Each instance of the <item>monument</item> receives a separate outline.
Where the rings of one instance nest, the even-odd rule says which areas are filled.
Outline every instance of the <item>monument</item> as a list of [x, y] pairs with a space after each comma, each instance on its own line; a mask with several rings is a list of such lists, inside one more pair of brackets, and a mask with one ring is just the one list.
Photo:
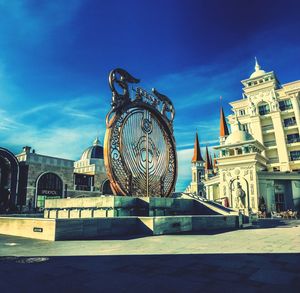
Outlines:
[[174, 105], [168, 97], [160, 93], [154, 89], [149, 93], [140, 87], [133, 87], [129, 91], [129, 84], [137, 84], [140, 80], [135, 78], [123, 69], [118, 68], [111, 71], [109, 75], [109, 83], [112, 93], [112, 107], [106, 118], [106, 132], [104, 146], [104, 159], [108, 177], [110, 181], [111, 187], [115, 195], [132, 196], [143, 196], [150, 197], [154, 196], [165, 197], [169, 197], [174, 190], [177, 176], [177, 161], [175, 141], [173, 134], [173, 122], [175, 115]]
[[233, 229], [239, 227], [239, 219], [237, 213], [216, 203], [210, 202], [197, 198], [172, 198], [177, 178], [177, 162], [176, 147], [173, 132], [173, 122], [175, 115], [174, 105], [169, 98], [154, 89], [149, 93], [140, 87], [130, 87], [130, 84], [136, 84], [140, 81], [123, 69], [118, 68], [111, 71], [109, 75], [109, 83], [112, 93], [112, 107], [106, 117], [106, 130], [104, 146], [104, 160], [108, 178], [114, 195], [110, 195], [95, 197], [51, 199], [45, 199], [44, 218], [0, 218], [0, 233], [47, 240], [93, 239], [110, 236], [136, 234], [159, 235], [163, 234], [222, 229]]

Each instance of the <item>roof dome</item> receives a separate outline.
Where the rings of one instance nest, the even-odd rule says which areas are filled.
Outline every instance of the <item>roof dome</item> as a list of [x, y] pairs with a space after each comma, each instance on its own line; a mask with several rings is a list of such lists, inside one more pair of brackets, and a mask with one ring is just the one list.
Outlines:
[[254, 140], [253, 136], [249, 133], [245, 131], [241, 130], [236, 130], [238, 131], [235, 131], [228, 136], [225, 142], [225, 146], [226, 145], [236, 144], [248, 141]]
[[251, 74], [250, 78], [255, 78], [263, 75], [267, 73], [265, 71], [261, 69], [260, 65], [259, 65], [256, 56], [255, 59], [255, 71]]
[[82, 153], [81, 160], [92, 159], [103, 159], [103, 147], [102, 147], [98, 138], [98, 136], [94, 141], [92, 146], [91, 146], [88, 148]]

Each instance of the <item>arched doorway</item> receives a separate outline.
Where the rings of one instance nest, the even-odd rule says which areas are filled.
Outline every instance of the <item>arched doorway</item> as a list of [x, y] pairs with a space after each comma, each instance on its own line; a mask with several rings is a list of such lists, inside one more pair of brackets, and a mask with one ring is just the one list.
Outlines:
[[56, 174], [54, 173], [48, 172], [40, 175], [37, 180], [36, 185], [36, 191], [35, 206], [38, 208], [44, 208], [45, 200], [45, 199], [49, 199], [62, 198], [63, 196], [63, 182], [61, 178]]
[[106, 180], [102, 183], [102, 194], [105, 195], [112, 195], [113, 193], [110, 185], [110, 181], [108, 179]]
[[14, 209], [17, 203], [18, 188], [19, 172], [19, 164], [16, 158], [11, 152], [4, 148], [0, 148], [0, 210], [9, 210]]

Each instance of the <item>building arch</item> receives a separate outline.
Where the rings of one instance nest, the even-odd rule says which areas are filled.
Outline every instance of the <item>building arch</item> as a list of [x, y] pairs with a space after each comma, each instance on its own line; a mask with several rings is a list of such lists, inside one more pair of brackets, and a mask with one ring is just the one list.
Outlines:
[[262, 100], [257, 103], [257, 108], [259, 115], [261, 115], [262, 116], [267, 114], [270, 113], [271, 109], [272, 109], [271, 106], [270, 102], [269, 102], [265, 100]]
[[4, 148], [0, 147], [0, 208], [5, 210], [14, 209], [17, 203], [18, 199], [19, 177], [19, 163], [16, 157], [8, 150]]
[[38, 208], [43, 208], [44, 206], [45, 199], [50, 198], [62, 198], [64, 193], [64, 184], [62, 179], [61, 176], [54, 172], [50, 171], [47, 171], [42, 173], [37, 177], [35, 185], [35, 193], [34, 206]]
[[104, 181], [103, 182], [101, 188], [102, 194], [105, 195], [105, 194], [112, 195], [113, 193], [113, 192], [110, 185], [110, 181], [107, 179]]

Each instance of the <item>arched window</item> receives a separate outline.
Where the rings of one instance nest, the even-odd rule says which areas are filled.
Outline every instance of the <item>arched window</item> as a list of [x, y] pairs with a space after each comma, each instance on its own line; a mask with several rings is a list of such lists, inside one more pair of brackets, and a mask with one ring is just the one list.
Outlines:
[[110, 182], [109, 180], [105, 180], [102, 185], [102, 194], [107, 195], [111, 195], [113, 194], [112, 190], [110, 186]]
[[13, 209], [19, 200], [17, 197], [18, 191], [19, 169], [19, 164], [15, 156], [11, 152], [4, 148], [0, 148], [0, 210], [6, 210]]
[[37, 197], [37, 201], [36, 205], [39, 209], [44, 207], [45, 199], [50, 199], [59, 198], [63, 197], [63, 182], [61, 178], [57, 175], [53, 173], [48, 172], [39, 177], [37, 181], [37, 192], [36, 190]]
[[268, 103], [263, 103], [258, 106], [259, 114], [262, 116], [266, 115], [270, 113], [270, 108]]
[[201, 169], [198, 173], [198, 178], [200, 182], [202, 178], [202, 172]]

